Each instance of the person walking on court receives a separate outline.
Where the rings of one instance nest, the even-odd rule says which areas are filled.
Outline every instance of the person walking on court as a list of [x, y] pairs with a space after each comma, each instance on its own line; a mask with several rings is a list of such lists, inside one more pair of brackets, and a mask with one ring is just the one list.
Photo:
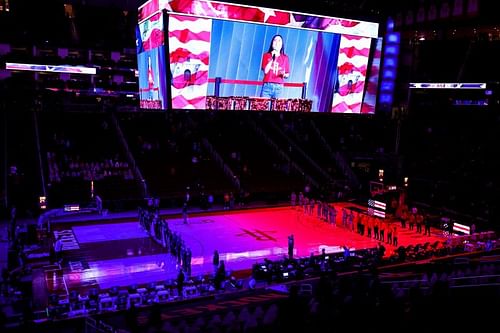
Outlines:
[[54, 261], [59, 264], [61, 263], [62, 259], [62, 248], [63, 250], [62, 236], [60, 235], [58, 235], [55, 242], [54, 243]]

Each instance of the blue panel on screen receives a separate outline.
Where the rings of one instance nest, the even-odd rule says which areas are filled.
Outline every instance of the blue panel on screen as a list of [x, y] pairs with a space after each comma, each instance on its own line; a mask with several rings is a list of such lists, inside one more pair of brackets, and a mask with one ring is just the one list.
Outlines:
[[387, 35], [387, 42], [390, 43], [395, 43], [399, 44], [400, 42], [400, 34], [398, 33], [391, 33]]
[[396, 65], [396, 59], [395, 59], [391, 57], [386, 57], [384, 60], [384, 68], [393, 67], [397, 66]]
[[383, 106], [382, 108], [386, 111], [391, 111], [393, 99], [393, 94], [395, 86], [395, 81], [397, 73], [396, 71], [397, 67], [399, 51], [399, 47], [401, 39], [400, 33], [391, 31], [394, 23], [390, 18], [387, 24], [388, 24], [388, 28], [386, 36], [386, 43], [384, 51], [384, 58], [382, 70], [382, 81], [380, 91], [382, 92], [378, 99]]
[[394, 82], [392, 81], [382, 81], [381, 88], [380, 90], [383, 92], [388, 92], [392, 93], [392, 92], [394, 88]]
[[398, 53], [398, 47], [396, 46], [394, 46], [390, 45], [392, 46], [387, 46], [385, 50], [385, 54], [388, 55], [397, 55]]
[[383, 73], [382, 77], [385, 79], [389, 78], [390, 79], [394, 78], [395, 76], [395, 71], [393, 70], [384, 70]]
[[387, 31], [393, 31], [394, 27], [394, 20], [392, 18], [388, 18], [386, 28], [387, 26]]
[[165, 55], [165, 51], [163, 47], [158, 47], [138, 54], [139, 84], [139, 88], [140, 104], [142, 108], [151, 109], [162, 109], [166, 108], [166, 79], [165, 70], [166, 66]]
[[381, 103], [392, 104], [392, 94], [381, 94], [379, 100]]

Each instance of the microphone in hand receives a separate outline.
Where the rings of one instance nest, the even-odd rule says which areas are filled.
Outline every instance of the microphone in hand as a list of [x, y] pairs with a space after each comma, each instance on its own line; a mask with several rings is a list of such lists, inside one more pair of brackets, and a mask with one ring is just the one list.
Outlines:
[[272, 60], [275, 61], [276, 56], [274, 52], [273, 52], [272, 56]]

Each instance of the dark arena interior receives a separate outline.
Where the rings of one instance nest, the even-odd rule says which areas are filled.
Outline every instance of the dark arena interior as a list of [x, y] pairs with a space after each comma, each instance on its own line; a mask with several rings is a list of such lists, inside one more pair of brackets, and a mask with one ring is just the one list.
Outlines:
[[238, 0], [222, 2], [205, 0], [56, 0], [50, 1], [0, 0], [0, 267], [0, 332], [117, 332], [341, 332], [345, 330], [387, 332], [478, 332], [495, 327], [500, 301], [499, 175], [500, 165], [500, 22], [492, 0], [330, 0], [300, 1]]

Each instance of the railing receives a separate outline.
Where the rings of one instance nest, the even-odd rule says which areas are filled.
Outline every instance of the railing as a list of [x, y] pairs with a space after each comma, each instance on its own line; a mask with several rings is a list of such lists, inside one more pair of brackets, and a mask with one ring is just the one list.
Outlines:
[[111, 114], [111, 119], [117, 134], [119, 138], [123, 148], [124, 148], [127, 159], [131, 166], [136, 178], [140, 182], [139, 186], [142, 192], [143, 197], [150, 197], [149, 193], [145, 179], [142, 174], [138, 166], [132, 153], [131, 152], [122, 130], [116, 117], [112, 111]]
[[223, 170], [225, 175], [230, 178], [231, 181], [235, 187], [240, 191], [241, 187], [240, 180], [236, 176], [230, 167], [226, 164], [221, 156], [216, 150], [213, 146], [208, 140], [207, 138], [203, 138], [202, 143], [204, 146], [215, 160], [220, 168]]
[[297, 171], [304, 176], [304, 177], [310, 185], [317, 189], [320, 188], [319, 183], [310, 176], [311, 175], [306, 174], [304, 170], [295, 162], [291, 160], [290, 156], [287, 155], [261, 128], [257, 126], [256, 122], [249, 118], [248, 118], [247, 122], [251, 125], [252, 129], [264, 139], [270, 147], [271, 147], [284, 159]]
[[360, 184], [358, 178], [352, 170], [343, 156], [338, 152], [334, 152], [331, 147], [321, 133], [319, 129], [316, 125], [313, 120], [310, 121], [314, 131], [331, 158], [336, 162], [337, 166], [354, 187], [358, 188]]
[[283, 137], [284, 137], [293, 148], [294, 150], [299, 152], [316, 170], [320, 172], [322, 176], [326, 178], [328, 181], [332, 182], [334, 179], [320, 166], [300, 147], [285, 133], [284, 133], [282, 129], [277, 126], [276, 123], [271, 120], [268, 120], [272, 127]]

